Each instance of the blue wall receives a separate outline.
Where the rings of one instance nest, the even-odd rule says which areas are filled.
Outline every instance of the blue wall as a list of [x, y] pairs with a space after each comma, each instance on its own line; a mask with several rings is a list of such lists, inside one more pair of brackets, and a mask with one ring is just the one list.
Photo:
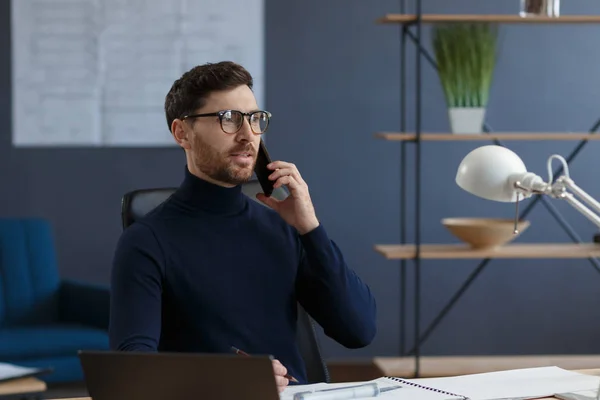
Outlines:
[[[267, 0], [267, 107], [275, 115], [268, 140], [271, 155], [295, 162], [309, 184], [319, 217], [346, 254], [347, 260], [371, 286], [379, 302], [379, 335], [371, 347], [353, 353], [326, 339], [326, 356], [397, 355], [399, 338], [399, 262], [387, 261], [372, 250], [375, 243], [393, 243], [399, 241], [399, 144], [373, 139], [373, 132], [399, 128], [399, 26], [377, 26], [373, 20], [389, 12], [399, 12], [399, 1], [328, 0]], [[178, 149], [17, 149], [11, 148], [9, 0], [0, 0], [0, 125], [4, 128], [0, 137], [0, 209], [3, 215], [43, 215], [52, 221], [56, 229], [61, 271], [64, 276], [108, 282], [112, 251], [120, 231], [120, 198], [123, 192], [139, 187], [179, 184], [184, 159]], [[424, 353], [447, 354], [598, 353], [600, 276], [587, 260], [494, 260], [425, 344]], [[599, 116], [599, 25], [503, 25], [501, 51], [487, 119], [495, 131], [587, 131]], [[460, 191], [453, 181], [456, 167], [464, 155], [484, 142], [423, 144], [422, 241], [427, 242], [455, 241], [439, 222], [448, 216], [477, 216], [514, 217], [513, 205], [485, 202]], [[460, 284], [476, 266], [479, 260], [439, 260], [422, 262], [423, 326], [427, 325]], [[448, 122], [441, 92], [435, 72], [424, 63], [423, 130], [448, 132]], [[517, 13], [518, 1], [424, 0], [424, 11], [440, 13]], [[509, 142], [533, 172], [546, 176], [546, 158], [553, 153], [568, 155], [577, 142]], [[562, 242], [570, 240], [540, 204], [530, 215], [531, 227], [518, 240], [524, 242]], [[576, 181], [593, 196], [600, 198], [600, 182], [593, 171], [598, 171], [598, 144], [590, 143], [570, 167]], [[565, 204], [553, 201], [585, 241], [598, 230]], [[573, 0], [563, 5], [563, 14], [600, 14], [600, 4], [586, 0]], [[410, 110], [414, 105], [414, 47], [410, 46]], [[407, 222], [412, 236], [414, 219], [411, 211]], [[414, 158], [410, 156], [407, 166], [414, 172]]]

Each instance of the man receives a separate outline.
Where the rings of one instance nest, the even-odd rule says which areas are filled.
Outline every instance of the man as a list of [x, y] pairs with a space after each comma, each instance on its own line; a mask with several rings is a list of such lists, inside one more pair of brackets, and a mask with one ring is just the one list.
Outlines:
[[174, 83], [165, 100], [166, 119], [174, 139], [185, 151], [187, 165], [183, 182], [174, 195], [144, 218], [124, 231], [117, 245], [111, 279], [110, 346], [114, 349], [131, 351], [231, 352], [232, 346], [249, 353], [273, 355], [276, 380], [280, 392], [289, 382], [288, 375], [305, 384], [306, 374], [295, 338], [297, 301], [322, 326], [327, 335], [348, 348], [364, 347], [372, 341], [376, 331], [376, 303], [369, 289], [346, 264], [339, 249], [329, 238], [316, 216], [307, 185], [294, 164], [276, 160], [270, 166], [275, 187], [286, 186], [291, 194], [284, 200], [276, 200], [261, 193], [257, 196], [268, 208], [244, 196], [240, 186], [252, 176], [261, 137], [268, 125], [270, 114], [259, 109], [252, 91], [253, 77], [241, 66], [230, 61], [194, 67]]

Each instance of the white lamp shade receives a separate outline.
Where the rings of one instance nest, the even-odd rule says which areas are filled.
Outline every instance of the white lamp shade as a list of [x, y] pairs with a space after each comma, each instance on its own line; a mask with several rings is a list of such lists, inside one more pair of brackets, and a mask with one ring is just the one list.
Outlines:
[[504, 147], [495, 145], [486, 145], [473, 150], [465, 156], [459, 165], [455, 180], [459, 187], [472, 194], [485, 199], [502, 202], [515, 202], [517, 199], [517, 192], [515, 191], [509, 178], [515, 175], [521, 175], [527, 172], [526, 168], [523, 162], [516, 153]]

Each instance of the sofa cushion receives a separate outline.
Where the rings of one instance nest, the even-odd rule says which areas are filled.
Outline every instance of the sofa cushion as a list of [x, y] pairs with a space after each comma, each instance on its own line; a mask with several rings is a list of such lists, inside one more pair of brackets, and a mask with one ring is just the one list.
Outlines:
[[77, 350], [108, 350], [108, 336], [106, 332], [98, 329], [75, 325], [55, 325], [45, 325], [9, 328], [0, 329], [0, 361], [7, 360], [69, 356], [77, 356]]
[[0, 324], [2, 328], [27, 324], [42, 324], [51, 323], [57, 319], [57, 308], [59, 280], [53, 233], [49, 222], [39, 218], [0, 218]]

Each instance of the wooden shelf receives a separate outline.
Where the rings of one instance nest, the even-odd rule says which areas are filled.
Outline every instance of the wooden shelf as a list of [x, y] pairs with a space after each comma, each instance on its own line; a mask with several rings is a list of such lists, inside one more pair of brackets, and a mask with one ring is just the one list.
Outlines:
[[[440, 133], [421, 133], [420, 141], [478, 141], [498, 139], [499, 140], [534, 141], [551, 140], [559, 140], [563, 141], [570, 140], [600, 140], [600, 134], [584, 133], [546, 133], [527, 132], [523, 133], [498, 133], [466, 134]], [[412, 141], [416, 140], [416, 133], [377, 132], [375, 137], [390, 141]]]
[[[499, 14], [495, 15], [491, 14], [485, 14], [481, 15], [473, 14], [422, 14], [421, 19], [422, 23], [437, 23], [460, 22], [490, 22], [510, 24], [541, 24], [545, 23], [552, 24], [571, 24], [594, 23], [600, 23], [600, 16], [594, 15], [568, 15], [557, 17], [546, 17], [542, 16], [534, 17], [521, 17], [517, 14]], [[388, 14], [376, 20], [377, 23], [388, 24], [392, 23], [396, 24], [413, 23], [417, 21], [417, 16], [413, 14]]]
[[[420, 244], [420, 258], [425, 259], [466, 259], [489, 258], [566, 258], [570, 259], [581, 258], [600, 257], [600, 243], [567, 244], [563, 243], [545, 243], [541, 244], [509, 244], [493, 249], [473, 249], [464, 244]], [[404, 245], [375, 245], [375, 250], [388, 259], [411, 259], [416, 257], [416, 247], [413, 243]]]

